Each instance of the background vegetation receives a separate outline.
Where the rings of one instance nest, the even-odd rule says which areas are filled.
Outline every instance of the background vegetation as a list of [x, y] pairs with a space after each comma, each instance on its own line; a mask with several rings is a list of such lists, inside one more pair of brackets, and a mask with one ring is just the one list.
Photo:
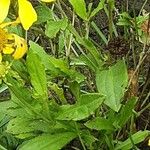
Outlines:
[[[8, 55], [3, 55], [3, 60], [0, 64], [0, 78], [1, 82], [0, 87], [0, 149], [5, 150], [56, 150], [60, 149], [69, 150], [73, 149], [76, 150], [108, 150], [149, 149], [148, 145], [149, 135], [149, 121], [150, 71], [150, 16], [149, 11], [150, 2], [146, 0], [139, 3], [135, 0], [135, 2], [114, 0], [58, 0], [52, 3], [43, 3], [36, 1], [31, 2], [37, 13], [38, 19], [28, 31], [24, 31], [21, 25], [13, 26], [8, 27], [8, 31], [15, 33], [27, 39], [28, 45], [28, 51], [24, 58], [17, 60]], [[13, 20], [16, 13], [16, 6], [12, 6], [7, 19]]]

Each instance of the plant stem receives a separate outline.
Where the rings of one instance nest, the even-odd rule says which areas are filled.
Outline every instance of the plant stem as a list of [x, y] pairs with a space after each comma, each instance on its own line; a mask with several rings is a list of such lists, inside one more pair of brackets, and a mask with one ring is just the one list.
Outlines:
[[150, 108], [150, 103], [144, 107], [140, 112], [138, 112], [139, 115], [143, 113], [146, 109]]
[[109, 20], [109, 27], [110, 39], [112, 39], [113, 34], [112, 36], [113, 32], [113, 27], [112, 29], [113, 24], [112, 13], [112, 8], [110, 2], [108, 5], [109, 9], [108, 7], [108, 12], [109, 16], [108, 14]]
[[87, 21], [85, 22], [86, 30], [85, 38], [88, 39], [89, 35], [89, 22]]
[[147, 55], [150, 51], [150, 47], [146, 54], [144, 51], [145, 51], [143, 48], [143, 52], [142, 50], [139, 61], [135, 70], [132, 75], [132, 76], [129, 81], [128, 86], [129, 87], [132, 82], [133, 79], [135, 75], [139, 69], [141, 65], [147, 56]]
[[74, 122], [75, 124], [76, 130], [80, 141], [83, 148], [83, 150], [86, 150], [86, 148], [82, 139], [80, 135], [80, 132], [78, 126], [76, 122]]
[[138, 16], [140, 16], [145, 6], [148, 1], [149, 0], [145, 0], [145, 2], [143, 4], [141, 8]]
[[66, 15], [64, 11], [61, 6], [61, 4], [59, 0], [57, 0], [57, 4], [56, 2], [55, 5], [60, 11], [62, 15], [62, 16], [66, 17]]
[[[71, 32], [69, 38], [68, 46], [66, 50], [66, 56], [68, 57], [70, 54], [70, 52], [72, 44], [73, 34]], [[72, 18], [72, 26], [74, 26], [75, 19], [75, 15], [73, 11]]]

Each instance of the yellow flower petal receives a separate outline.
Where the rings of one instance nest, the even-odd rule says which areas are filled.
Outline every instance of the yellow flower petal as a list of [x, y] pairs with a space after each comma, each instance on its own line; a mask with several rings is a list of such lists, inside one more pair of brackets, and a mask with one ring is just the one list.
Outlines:
[[7, 16], [9, 8], [10, 2], [10, 0], [0, 0], [0, 23], [2, 23]]
[[7, 47], [3, 48], [3, 53], [6, 54], [12, 54], [14, 52], [14, 48], [10, 47], [5, 46]]
[[13, 59], [19, 59], [23, 57], [23, 56], [27, 51], [27, 44], [25, 40], [25, 39], [22, 38], [17, 35], [14, 34], [15, 42], [16, 49], [13, 55], [11, 55], [15, 58]]
[[28, 30], [33, 23], [37, 20], [37, 15], [33, 7], [32, 6], [32, 5], [29, 1], [25, 0], [18, 0], [19, 8], [19, 17], [24, 29], [27, 30]]
[[43, 2], [54, 2], [56, 0], [40, 0]]

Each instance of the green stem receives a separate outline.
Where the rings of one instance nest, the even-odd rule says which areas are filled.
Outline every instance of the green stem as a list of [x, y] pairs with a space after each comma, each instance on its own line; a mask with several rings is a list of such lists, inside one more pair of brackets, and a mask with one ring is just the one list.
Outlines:
[[148, 1], [149, 0], [145, 0], [145, 2], [143, 4], [141, 8], [138, 16], [140, 16], [145, 6]]
[[132, 145], [132, 150], [137, 150], [136, 146], [135, 145], [133, 139], [131, 135], [133, 134], [129, 133], [129, 137]]
[[150, 51], [150, 47], [149, 49], [145, 54], [144, 49], [143, 50], [140, 55], [139, 61], [134, 72], [133, 72], [132, 76], [129, 81], [128, 85], [128, 89], [135, 75], [138, 71], [141, 65], [144, 61], [147, 56], [147, 55]]
[[[112, 22], [112, 29], [115, 35], [115, 37], [118, 37], [118, 35], [116, 27], [113, 22], [113, 19]], [[105, 4], [104, 6], [104, 10], [108, 18], [109, 18], [109, 13], [107, 8]]]
[[61, 4], [59, 0], [57, 0], [57, 4], [56, 2], [55, 5], [60, 11], [62, 15], [62, 16], [66, 17], [66, 13], [64, 11], [61, 6]]
[[80, 135], [80, 132], [78, 126], [76, 122], [74, 122], [75, 124], [76, 130], [80, 141], [83, 148], [83, 150], [86, 150], [86, 148], [82, 139]]
[[134, 131], [133, 129], [134, 125], [134, 116], [131, 117], [130, 130], [131, 135]]
[[[68, 57], [70, 54], [71, 47], [72, 45], [73, 35], [74, 34], [70, 33], [68, 46], [66, 50], [66, 56]], [[72, 20], [72, 26], [74, 26], [75, 19], [75, 15], [73, 11]]]
[[89, 35], [89, 22], [87, 21], [85, 22], [86, 30], [85, 38], [88, 39]]
[[113, 27], [112, 29], [113, 24], [112, 13], [112, 9], [109, 3], [108, 5], [109, 9], [108, 10], [109, 16], [108, 14], [109, 20], [109, 27], [110, 39], [112, 39], [112, 38], [113, 34], [112, 36], [113, 32]]
[[144, 107], [140, 112], [138, 112], [139, 115], [143, 113], [146, 109], [150, 108], [150, 103]]

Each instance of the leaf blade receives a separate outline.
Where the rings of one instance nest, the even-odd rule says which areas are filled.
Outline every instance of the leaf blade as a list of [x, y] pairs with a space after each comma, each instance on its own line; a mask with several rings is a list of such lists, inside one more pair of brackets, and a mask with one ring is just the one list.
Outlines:
[[42, 63], [42, 62], [38, 56], [39, 55], [37, 55], [32, 51], [34, 50], [30, 50], [27, 57], [27, 65], [28, 71], [30, 75], [31, 79], [31, 82], [34, 88], [34, 89], [38, 95], [41, 95], [39, 96], [44, 98], [42, 99], [48, 99], [47, 88], [47, 81], [46, 77], [45, 68], [43, 64]]
[[115, 111], [118, 112], [121, 106], [121, 99], [124, 95], [125, 89], [127, 85], [128, 81], [128, 77], [127, 70], [124, 60], [120, 60], [122, 61], [118, 61], [114, 66], [110, 67], [109, 68], [108, 70], [98, 71], [96, 75], [96, 83], [98, 91], [104, 95], [106, 95], [106, 98], [104, 102], [105, 104]]
[[76, 134], [72, 132], [65, 132], [63, 133], [58, 133], [53, 135], [49, 134], [45, 134], [41, 136], [35, 138], [31, 140], [26, 143], [25, 143], [18, 149], [21, 150], [36, 150], [34, 149], [43, 150], [49, 150], [47, 149], [54, 150], [58, 150], [62, 148], [64, 146], [70, 141], [76, 137]]
[[83, 20], [87, 20], [87, 14], [86, 9], [86, 5], [84, 0], [70, 0], [70, 2], [78, 16], [82, 18]]
[[88, 117], [89, 116], [94, 113], [94, 112], [102, 103], [104, 99], [104, 97], [99, 94], [95, 93], [96, 94], [85, 94], [81, 95], [80, 99], [78, 100], [76, 104], [72, 105], [65, 105], [60, 107], [60, 111], [59, 111], [57, 119], [60, 120], [75, 120], [73, 121], [81, 120]]
[[[150, 133], [150, 131], [146, 130], [144, 131], [139, 131], [134, 134], [131, 136], [134, 143], [135, 144], [137, 144], [143, 141]], [[121, 143], [116, 145], [115, 150], [121, 150], [119, 149], [124, 150], [128, 150], [132, 148], [132, 146], [133, 146], [130, 138], [129, 138], [123, 142], [121, 142]]]

